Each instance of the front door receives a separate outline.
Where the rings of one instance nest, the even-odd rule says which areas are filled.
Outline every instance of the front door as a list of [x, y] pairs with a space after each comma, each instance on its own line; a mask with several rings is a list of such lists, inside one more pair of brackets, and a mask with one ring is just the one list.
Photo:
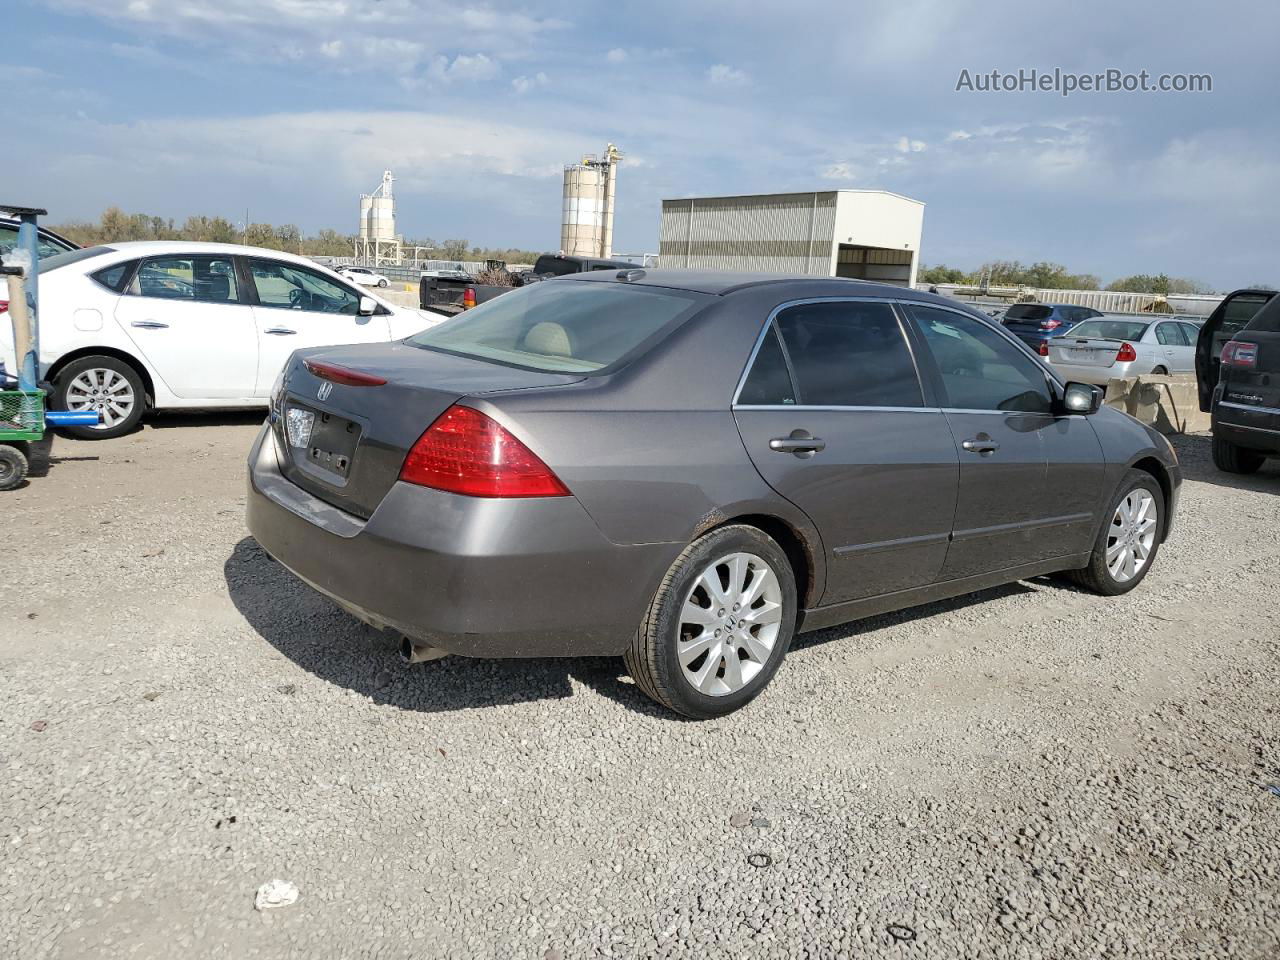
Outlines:
[[286, 261], [249, 258], [246, 264], [257, 294], [257, 303], [254, 310], [259, 345], [256, 396], [267, 397], [275, 379], [294, 350], [305, 347], [389, 341], [390, 333], [386, 315], [380, 312], [367, 317], [358, 312], [362, 295], [358, 290], [312, 269]]
[[1040, 364], [1002, 334], [981, 321], [954, 310], [911, 304], [908, 309], [927, 349], [923, 361], [942, 399], [960, 462], [958, 499], [953, 532], [941, 579], [955, 579], [1087, 551], [1097, 530], [1095, 512], [1103, 478], [1103, 454], [1095, 433], [1084, 416], [1056, 416], [1052, 388]]
[[932, 583], [941, 571], [956, 502], [957, 454], [946, 419], [939, 409], [926, 407], [911, 350], [893, 307], [888, 302], [867, 300], [826, 300], [785, 307], [766, 330], [734, 408], [739, 430], [753, 462], [770, 487], [805, 511], [821, 534], [828, 572], [822, 605], [883, 594]]
[[186, 400], [253, 397], [258, 364], [258, 343], [252, 308], [248, 305], [230, 257], [210, 255], [172, 255], [144, 259], [127, 291], [118, 299], [114, 317], [172, 393]]

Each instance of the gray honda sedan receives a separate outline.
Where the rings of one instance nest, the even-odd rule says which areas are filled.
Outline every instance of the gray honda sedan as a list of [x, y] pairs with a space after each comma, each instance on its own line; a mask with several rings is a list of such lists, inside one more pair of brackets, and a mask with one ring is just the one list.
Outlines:
[[1143, 581], [1171, 527], [1181, 478], [1176, 458], [1165, 438], [1119, 411], [1101, 408], [1098, 387], [1061, 382], [1027, 348], [982, 314], [937, 296], [857, 280], [624, 269], [584, 274], [525, 287], [398, 343], [308, 349], [295, 353], [273, 392], [270, 415], [250, 454], [249, 528], [264, 549], [296, 575], [364, 621], [402, 635], [405, 658], [622, 655], [641, 690], [681, 714], [704, 719], [734, 711], [759, 694], [779, 667], [794, 634], [1017, 580], [1060, 572], [1102, 594], [1122, 594]]

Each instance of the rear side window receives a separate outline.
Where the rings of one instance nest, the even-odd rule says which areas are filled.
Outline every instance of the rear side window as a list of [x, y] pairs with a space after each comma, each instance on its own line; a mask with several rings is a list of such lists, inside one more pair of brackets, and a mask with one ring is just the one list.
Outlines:
[[886, 302], [833, 301], [797, 305], [781, 311], [775, 322], [795, 377], [796, 402], [810, 406], [883, 406], [918, 407], [923, 405], [922, 391], [911, 354], [893, 308]]
[[628, 358], [689, 317], [709, 298], [684, 291], [620, 283], [567, 281], [562, 283], [538, 283], [510, 292], [405, 340], [411, 345], [546, 372], [599, 372]]
[[235, 271], [232, 261], [225, 257], [201, 256], [188, 257], [178, 256], [151, 258], [142, 263], [132, 285], [133, 292], [143, 297], [218, 303], [237, 302], [239, 298]]
[[91, 275], [94, 280], [103, 286], [117, 293], [121, 292], [133, 266], [138, 261], [128, 261], [99, 270]]
[[766, 332], [748, 375], [737, 400], [738, 405], [790, 405], [795, 403], [795, 393], [789, 370], [775, 329], [771, 326]]
[[567, 275], [573, 273], [580, 272], [579, 266], [575, 263], [559, 257], [545, 255], [538, 258], [534, 267], [534, 272], [540, 274], [551, 274], [557, 276]]

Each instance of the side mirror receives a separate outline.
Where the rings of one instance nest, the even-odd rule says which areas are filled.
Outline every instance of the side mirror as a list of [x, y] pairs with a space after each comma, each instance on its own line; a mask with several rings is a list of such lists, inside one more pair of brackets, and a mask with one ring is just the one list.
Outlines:
[[369, 295], [361, 295], [359, 302], [358, 312], [360, 316], [371, 316], [377, 311], [377, 301]]
[[1092, 415], [1100, 409], [1103, 399], [1103, 392], [1101, 388], [1095, 385], [1073, 382], [1068, 382], [1065, 387], [1062, 403], [1064, 410], [1070, 414]]

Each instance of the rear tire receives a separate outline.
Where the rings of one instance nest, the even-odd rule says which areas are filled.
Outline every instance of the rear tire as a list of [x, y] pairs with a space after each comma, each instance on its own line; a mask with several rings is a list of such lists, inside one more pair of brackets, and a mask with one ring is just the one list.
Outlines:
[[798, 605], [794, 573], [785, 553], [774, 540], [753, 526], [731, 525], [714, 530], [692, 542], [673, 563], [656, 592], [624, 658], [630, 674], [642, 690], [655, 701], [689, 718], [707, 719], [725, 715], [743, 707], [766, 687], [784, 658], [795, 629]]
[[388, 282], [385, 278], [378, 281], [377, 286], [381, 288], [385, 288], [388, 286]]
[[[1161, 486], [1154, 476], [1143, 471], [1130, 469], [1106, 510], [1087, 567], [1067, 572], [1067, 576], [1077, 584], [1091, 591], [1108, 596], [1115, 596], [1129, 592], [1144, 580], [1154, 563], [1161, 544], [1165, 513], [1165, 500]], [[1131, 554], [1134, 563], [1126, 569], [1124, 559]], [[1152, 522], [1149, 526], [1143, 526], [1149, 518]]]
[[1161, 366], [1157, 366], [1151, 371], [1152, 375], [1164, 376], [1168, 376], [1168, 371], [1165, 367]]
[[1251, 474], [1259, 470], [1266, 458], [1261, 454], [1236, 445], [1215, 433], [1212, 440], [1212, 458], [1215, 465], [1222, 471], [1235, 474]]
[[28, 461], [26, 456], [15, 447], [7, 445], [0, 445], [0, 491], [6, 491], [14, 489], [21, 485], [27, 476], [28, 468]]
[[[58, 375], [53, 392], [53, 408], [57, 410], [89, 410], [106, 409], [109, 402], [115, 421], [94, 427], [64, 427], [66, 433], [83, 439], [98, 440], [118, 437], [135, 430], [145, 410], [146, 402], [145, 384], [138, 370], [128, 362], [112, 356], [95, 355], [80, 358], [67, 365]], [[95, 387], [104, 386], [102, 398], [95, 395]], [[122, 403], [127, 396], [128, 404]]]

